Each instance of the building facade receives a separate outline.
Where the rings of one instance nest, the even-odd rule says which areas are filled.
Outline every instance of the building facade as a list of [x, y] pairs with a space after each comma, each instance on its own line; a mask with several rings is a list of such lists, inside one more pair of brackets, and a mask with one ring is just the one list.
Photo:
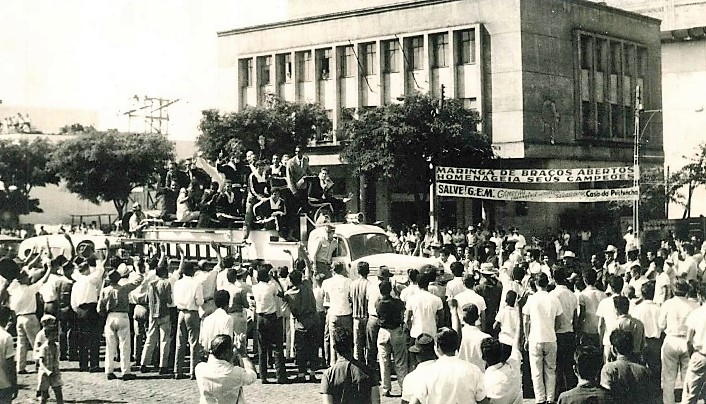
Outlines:
[[[481, 130], [488, 135], [499, 158], [495, 163], [502, 168], [546, 168], [597, 167], [633, 164], [635, 86], [641, 86], [644, 109], [661, 109], [661, 65], [659, 20], [583, 0], [404, 0], [335, 2], [291, 0], [289, 20], [219, 33], [219, 65], [229, 73], [221, 87], [232, 89], [222, 105], [225, 110], [240, 110], [251, 105], [263, 105], [270, 93], [291, 101], [318, 102], [326, 109], [335, 127], [358, 111], [398, 101], [415, 92], [460, 99], [468, 108], [477, 109], [482, 119]], [[574, 221], [586, 204], [486, 202], [482, 204], [488, 220], [495, 225], [538, 229], [581, 226]], [[359, 180], [351, 178], [336, 154], [345, 140], [335, 130], [330, 135], [319, 134], [310, 153], [313, 165], [336, 166], [335, 174], [348, 191], [358, 193]], [[421, 219], [405, 216], [412, 198], [391, 184], [379, 183], [375, 184], [376, 206], [373, 219], [399, 223]], [[440, 225], [467, 225], [481, 220], [481, 202], [477, 200], [440, 199]], [[663, 161], [661, 116], [651, 125], [643, 129], [645, 159], [654, 164]]]

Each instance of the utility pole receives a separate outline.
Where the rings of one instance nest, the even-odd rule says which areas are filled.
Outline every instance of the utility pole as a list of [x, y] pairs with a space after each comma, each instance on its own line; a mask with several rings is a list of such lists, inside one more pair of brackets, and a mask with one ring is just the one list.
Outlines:
[[[436, 178], [436, 168], [432, 159], [430, 155], [428, 158], [429, 168], [431, 172], [432, 178], [430, 184], [429, 195], [429, 218], [430, 228], [434, 231], [439, 230], [436, 227], [436, 214], [435, 210], [436, 206], [436, 194], [435, 190]], [[445, 85], [441, 83], [440, 90], [440, 98], [439, 111], [444, 107], [445, 95]]]
[[633, 185], [637, 190], [637, 199], [633, 201], [633, 230], [637, 237], [641, 235], [639, 231], [640, 224], [639, 215], [640, 192], [639, 175], [639, 154], [640, 136], [641, 132], [640, 127], [640, 115], [643, 107], [641, 101], [641, 90], [639, 86], [636, 86], [635, 93], [634, 122], [634, 135], [633, 154], [634, 176]]

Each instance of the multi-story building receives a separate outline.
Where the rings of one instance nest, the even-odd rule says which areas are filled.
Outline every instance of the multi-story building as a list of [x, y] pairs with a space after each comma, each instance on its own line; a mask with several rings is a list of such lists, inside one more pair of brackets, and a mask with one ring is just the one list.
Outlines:
[[[318, 101], [328, 112], [336, 128], [355, 111], [400, 101], [405, 95], [423, 91], [439, 98], [443, 86], [446, 97], [456, 98], [480, 113], [483, 131], [490, 137], [502, 168], [556, 168], [631, 165], [633, 161], [635, 86], [641, 86], [644, 109], [661, 109], [661, 65], [659, 20], [583, 0], [358, 0], [343, 2], [320, 0], [290, 0], [290, 19], [280, 22], [219, 32], [219, 64], [229, 78], [221, 83], [230, 96], [221, 104], [225, 110], [240, 110], [250, 105], [262, 105], [270, 93], [291, 101]], [[516, 225], [524, 228], [591, 227], [574, 220], [587, 204], [524, 203], [498, 202], [483, 204], [490, 221], [500, 226]], [[310, 151], [312, 164], [335, 166], [334, 178], [350, 192], [359, 192], [359, 179], [351, 178], [337, 154], [344, 140], [335, 130], [328, 136], [319, 136], [317, 146]], [[398, 223], [421, 219], [406, 216], [413, 198], [391, 184], [377, 183], [374, 219]], [[466, 225], [481, 219], [480, 200], [441, 199], [440, 224]], [[661, 117], [657, 116], [644, 131], [646, 161], [659, 163], [662, 159]]]

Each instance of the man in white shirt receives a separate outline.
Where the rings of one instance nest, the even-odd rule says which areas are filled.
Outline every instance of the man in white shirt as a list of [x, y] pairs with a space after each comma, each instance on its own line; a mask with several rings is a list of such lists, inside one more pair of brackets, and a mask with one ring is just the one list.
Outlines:
[[577, 317], [577, 325], [576, 330], [579, 337], [579, 343], [582, 345], [591, 345], [598, 348], [602, 345], [600, 339], [598, 327], [599, 321], [597, 315], [598, 304], [608, 296], [604, 292], [596, 288], [595, 284], [597, 280], [597, 272], [591, 269], [584, 272], [582, 277], [586, 286], [584, 290], [580, 292], [578, 296]]
[[17, 318], [16, 323], [18, 345], [16, 363], [18, 375], [27, 373], [25, 369], [27, 352], [34, 346], [35, 338], [40, 328], [36, 313], [37, 309], [36, 302], [36, 296], [40, 289], [50, 276], [51, 272], [47, 269], [44, 275], [39, 281], [32, 283], [30, 278], [27, 272], [21, 271], [16, 279], [10, 284], [7, 290], [9, 294], [9, 306], [15, 313]]
[[610, 279], [607, 291], [609, 292], [607, 297], [600, 302], [596, 311], [596, 315], [598, 318], [598, 331], [602, 342], [604, 354], [604, 362], [607, 362], [612, 356], [611, 350], [610, 335], [617, 326], [618, 315], [613, 300], [613, 296], [619, 296], [624, 286], [623, 277], [615, 276]]
[[280, 309], [282, 291], [270, 278], [270, 265], [262, 264], [257, 267], [257, 284], [253, 285], [252, 291], [255, 302], [256, 328], [256, 336], [258, 343], [258, 354], [260, 379], [263, 384], [270, 383], [267, 379], [267, 364], [271, 352], [274, 357], [277, 384], [288, 384], [284, 361], [283, 344], [283, 326], [281, 318], [276, 315]]
[[[322, 286], [324, 294], [324, 305], [328, 305], [327, 318], [327, 324], [328, 336], [332, 335], [334, 327], [344, 327], [348, 329], [352, 332], [353, 328], [352, 309], [350, 294], [351, 285], [351, 281], [346, 275], [345, 264], [338, 262], [333, 265], [333, 276], [323, 282]], [[337, 354], [331, 343], [331, 349], [330, 362], [331, 366], [335, 365], [337, 358]], [[368, 294], [372, 291], [370, 284], [368, 287]], [[370, 310], [370, 305], [367, 309]]]
[[200, 322], [199, 309], [204, 302], [202, 284], [199, 280], [194, 278], [195, 268], [193, 262], [184, 262], [182, 271], [183, 277], [175, 282], [173, 290], [174, 301], [179, 312], [178, 317], [176, 333], [176, 347], [174, 373], [176, 379], [183, 379], [187, 377], [183, 372], [187, 340], [190, 348], [190, 365], [189, 369], [191, 378], [195, 379], [194, 368], [198, 360], [197, 356], [200, 351], [198, 343], [200, 328]]
[[460, 342], [458, 333], [452, 329], [442, 328], [435, 336], [435, 350], [439, 359], [426, 367], [427, 377], [414, 392], [414, 397], [410, 403], [414, 404], [472, 404], [483, 402], [486, 398], [483, 373], [477, 366], [455, 357]]
[[[99, 293], [105, 268], [105, 261], [97, 261], [95, 257], [89, 257], [78, 265], [78, 273], [73, 274], [75, 282], [71, 292], [71, 306], [76, 314], [77, 343], [79, 360], [79, 369], [83, 371], [100, 372], [99, 361], [100, 339], [101, 328], [97, 308]], [[106, 239], [106, 252], [110, 250]], [[95, 265], [95, 269], [91, 271], [91, 264]]]
[[522, 311], [524, 319], [524, 329], [527, 336], [525, 344], [530, 356], [530, 367], [535, 398], [538, 403], [553, 402], [555, 397], [557, 348], [557, 339], [555, 326], [558, 322], [558, 317], [563, 313], [561, 303], [558, 299], [547, 292], [548, 278], [545, 273], [539, 273], [536, 284], [539, 291], [529, 297]]
[[[13, 338], [6, 330], [7, 325], [11, 318], [12, 314], [10, 309], [5, 306], [0, 306], [0, 402], [7, 403], [11, 403], [14, 398], [17, 398], [18, 391], [17, 376], [15, 368], [15, 362], [14, 358], [15, 352]], [[2, 265], [14, 266], [6, 262]]]
[[[463, 307], [464, 315], [463, 320], [463, 325], [461, 333], [461, 341], [457, 357], [477, 366], [483, 372], [486, 365], [482, 357], [481, 348], [481, 343], [484, 339], [491, 338], [491, 335], [484, 333], [475, 325], [479, 319], [479, 314], [478, 307], [473, 304], [467, 304]], [[454, 309], [454, 316], [456, 312]]]
[[214, 301], [216, 308], [213, 313], [204, 318], [200, 331], [199, 341], [206, 354], [211, 352], [211, 342], [217, 335], [225, 335], [233, 337], [233, 320], [226, 310], [230, 303], [230, 295], [228, 291], [224, 290], [217, 290], [214, 295]]
[[199, 308], [199, 314], [202, 320], [213, 312], [216, 308], [214, 301], [214, 294], [216, 290], [216, 284], [218, 271], [214, 269], [209, 269], [205, 260], [200, 260], [197, 264], [197, 270], [194, 275], [194, 279], [197, 279], [202, 285], [202, 287], [204, 302]]
[[656, 274], [655, 283], [655, 293], [654, 302], [659, 305], [663, 304], [668, 299], [671, 297], [672, 282], [668, 272], [665, 269], [665, 258], [661, 256], [656, 256], [653, 262]]
[[622, 276], [624, 272], [623, 268], [616, 260], [616, 255], [618, 251], [616, 247], [612, 245], [608, 245], [604, 253], [605, 260], [603, 266], [604, 273], [604, 277], [610, 274], [611, 275]]
[[695, 251], [695, 248], [693, 244], [688, 242], [681, 245], [681, 256], [683, 257], [678, 263], [676, 272], [679, 277], [683, 277], [688, 281], [695, 280], [697, 279], [698, 271], [698, 265], [696, 261], [693, 256]]
[[406, 307], [405, 320], [410, 331], [410, 337], [415, 339], [420, 335], [424, 333], [432, 335], [436, 334], [437, 326], [437, 319], [441, 316], [443, 308], [443, 304], [440, 298], [429, 292], [428, 289], [430, 282], [435, 279], [434, 272], [423, 272], [418, 279], [418, 286], [420, 291], [407, 301]]
[[474, 325], [479, 326], [485, 323], [485, 316], [486, 304], [485, 299], [473, 290], [476, 284], [476, 280], [473, 274], [466, 274], [463, 279], [464, 291], [458, 294], [452, 299], [449, 302], [450, 307], [455, 307], [457, 312], [457, 316], [452, 316], [452, 326], [459, 334], [463, 325], [460, 320], [457, 324], [456, 321], [457, 318], [462, 320], [464, 316], [464, 312], [463, 308], [470, 304], [472, 304], [476, 306], [480, 316]]
[[688, 299], [689, 285], [684, 279], [679, 279], [675, 282], [674, 289], [675, 297], [668, 300], [661, 306], [659, 318], [660, 327], [666, 335], [663, 342], [661, 350], [662, 368], [661, 377], [663, 393], [663, 403], [668, 404], [675, 404], [674, 392], [678, 372], [686, 372], [689, 360], [689, 354], [686, 339], [687, 333], [686, 318], [698, 307], [698, 303]]
[[463, 263], [456, 261], [450, 265], [450, 271], [455, 278], [448, 282], [446, 286], [446, 299], [452, 299], [458, 294], [466, 290], [466, 289], [463, 283], [464, 269]]
[[659, 324], [659, 318], [660, 306], [653, 301], [655, 290], [655, 281], [649, 281], [641, 285], [641, 298], [636, 300], [629, 310], [629, 314], [634, 318], [642, 322], [646, 341], [646, 345], [642, 353], [643, 359], [649, 371], [654, 387], [659, 385], [661, 370], [661, 363], [660, 354], [662, 342], [661, 341], [661, 330]]
[[417, 390], [423, 386], [429, 372], [428, 367], [434, 363], [437, 358], [434, 347], [434, 338], [428, 334], [422, 334], [415, 340], [415, 344], [409, 348], [409, 352], [415, 355], [418, 361], [416, 369], [406, 375], [403, 381], [401, 403], [406, 404], [413, 401]]
[[683, 376], [684, 380], [684, 388], [682, 396], [682, 403], [695, 404], [703, 397], [703, 390], [706, 385], [706, 378], [704, 378], [706, 366], [706, 320], [706, 286], [701, 284], [698, 290], [698, 294], [701, 306], [689, 314], [686, 321], [687, 333], [687, 347], [690, 354], [690, 358], [687, 369]]
[[[199, 363], [195, 369], [196, 379], [200, 395], [200, 404], [230, 403], [235, 404], [245, 404], [243, 386], [250, 385], [258, 379], [254, 366], [247, 356], [239, 356], [234, 359], [234, 344], [232, 338], [228, 335], [218, 335], [210, 341], [211, 351], [207, 362]], [[239, 365], [233, 365], [234, 361]]]
[[557, 298], [561, 304], [562, 312], [557, 319], [556, 327], [557, 353], [557, 376], [556, 395], [553, 397], [558, 397], [562, 392], [567, 391], [575, 387], [578, 381], [574, 373], [573, 366], [573, 360], [576, 344], [576, 335], [574, 331], [574, 326], [576, 319], [578, 301], [575, 294], [566, 287], [567, 281], [567, 269], [563, 267], [556, 267], [554, 274], [554, 279], [557, 287], [548, 294]]

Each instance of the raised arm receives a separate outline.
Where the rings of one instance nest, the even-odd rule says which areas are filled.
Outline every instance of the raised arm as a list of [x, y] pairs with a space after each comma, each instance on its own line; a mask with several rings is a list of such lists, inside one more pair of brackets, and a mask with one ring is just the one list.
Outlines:
[[210, 243], [210, 247], [215, 251], [217, 258], [217, 264], [219, 268], [219, 272], [225, 269], [224, 266], [222, 253], [221, 255], [220, 250], [220, 244], [216, 243], [215, 241], [211, 241]]

